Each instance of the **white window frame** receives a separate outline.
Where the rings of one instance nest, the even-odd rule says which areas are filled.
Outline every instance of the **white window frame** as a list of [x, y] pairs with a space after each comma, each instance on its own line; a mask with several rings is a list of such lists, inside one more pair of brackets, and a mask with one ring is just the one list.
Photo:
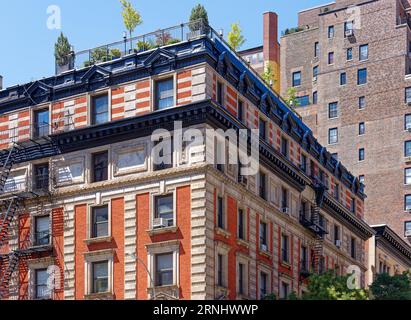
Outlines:
[[[112, 164], [111, 147], [104, 146], [104, 147], [97, 148], [90, 151], [87, 157], [88, 159], [87, 176], [88, 180], [88, 184], [93, 184], [100, 183], [111, 180], [113, 178], [112, 171]], [[108, 171], [107, 176], [107, 180], [98, 182], [92, 182], [94, 178], [93, 175], [93, 170], [94, 172], [93, 165], [93, 159], [95, 154], [104, 153], [102, 152], [107, 152], [108, 154], [108, 165], [107, 169]]]
[[257, 299], [260, 300], [261, 300], [261, 272], [265, 273], [267, 276], [267, 291], [266, 296], [272, 294], [273, 290], [272, 289], [272, 274], [270, 269], [271, 268], [262, 264], [260, 264], [257, 266], [258, 278], [258, 286]]
[[[111, 209], [112, 205], [112, 201], [111, 199], [103, 202], [100, 204], [87, 205], [87, 240], [90, 241], [96, 241], [105, 239], [113, 237], [112, 236], [112, 214]], [[108, 235], [103, 237], [93, 238], [92, 237], [92, 230], [93, 226], [92, 221], [93, 208], [104, 207], [102, 206], [107, 206], [108, 208]]]
[[[88, 127], [93, 125], [93, 120], [92, 122], [93, 116], [93, 108], [92, 101], [93, 103], [93, 98], [105, 95], [107, 95], [108, 101], [108, 118], [106, 123], [108, 123], [112, 121], [112, 90], [106, 89], [99, 90], [95, 90], [97, 91], [87, 93], [86, 100], [87, 98], [87, 112], [88, 116], [87, 123]], [[74, 123], [74, 118], [73, 121]]]
[[152, 231], [154, 230], [153, 225], [155, 217], [155, 201], [156, 197], [161, 196], [159, 197], [163, 196], [172, 195], [173, 199], [173, 226], [168, 227], [164, 229], [177, 227], [177, 197], [176, 190], [175, 188], [172, 188], [168, 189], [163, 192], [152, 192], [150, 195], [150, 230]]
[[[236, 282], [236, 293], [238, 297], [248, 297], [249, 295], [249, 279], [250, 261], [249, 257], [246, 256], [241, 254], [242, 253], [237, 253], [236, 260], [236, 273], [237, 277]], [[243, 283], [243, 292], [242, 295], [239, 291], [239, 284], [240, 280], [239, 275], [239, 266], [240, 264], [244, 265], [243, 276], [244, 276]]]
[[113, 294], [114, 284], [113, 285], [114, 279], [114, 274], [113, 276], [114, 268], [114, 254], [113, 250], [109, 249], [110, 250], [105, 250], [92, 252], [88, 252], [85, 256], [85, 295], [94, 295], [93, 290], [93, 282], [92, 275], [93, 277], [92, 267], [93, 263], [97, 262], [101, 262], [108, 261], [108, 291], [105, 293], [98, 293], [95, 295]]
[[[126, 175], [136, 173], [148, 171], [148, 146], [146, 142], [142, 142], [144, 143], [139, 143], [135, 145], [131, 146], [124, 145], [113, 148], [112, 152], [113, 166], [113, 175], [114, 177]], [[143, 164], [135, 166], [128, 167], [124, 169], [120, 169], [118, 166], [119, 156], [130, 153], [137, 153], [143, 151], [145, 159]]]
[[[150, 89], [151, 91], [150, 96], [151, 102], [152, 100], [151, 107], [151, 112], [167, 110], [168, 109], [175, 108], [177, 105], [177, 91], [178, 93], [177, 87], [178, 83], [177, 82], [177, 75], [175, 71], [170, 71], [172, 72], [163, 73], [160, 75], [155, 76], [151, 78], [150, 82]], [[173, 80], [173, 105], [170, 107], [159, 110], [156, 109], [156, 84], [158, 81], [162, 81], [170, 78], [174, 79]]]
[[[214, 282], [216, 287], [223, 288], [228, 288], [228, 255], [230, 248], [226, 245], [220, 242], [216, 244], [215, 255], [215, 278]], [[218, 255], [221, 255], [223, 258], [222, 283], [222, 287], [218, 285]]]

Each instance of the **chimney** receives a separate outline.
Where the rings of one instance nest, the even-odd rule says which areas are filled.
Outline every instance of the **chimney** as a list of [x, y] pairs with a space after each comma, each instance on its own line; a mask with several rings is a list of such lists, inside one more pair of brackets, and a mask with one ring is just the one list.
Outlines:
[[3, 78], [0, 74], [0, 92], [3, 88]]
[[273, 89], [279, 93], [280, 89], [280, 46], [278, 40], [278, 15], [274, 12], [265, 12], [263, 16], [264, 24], [263, 44], [263, 48], [264, 60], [265, 64], [270, 63], [272, 68], [275, 75], [274, 84]]

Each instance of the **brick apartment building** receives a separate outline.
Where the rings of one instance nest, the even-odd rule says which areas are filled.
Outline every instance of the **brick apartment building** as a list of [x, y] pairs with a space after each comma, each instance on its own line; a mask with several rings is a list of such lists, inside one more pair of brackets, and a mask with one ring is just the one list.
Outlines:
[[301, 11], [298, 15], [299, 20], [297, 28], [289, 29], [281, 39], [281, 91], [284, 95], [289, 87], [296, 87], [300, 104], [298, 111], [319, 141], [366, 185], [365, 217], [367, 222], [373, 224], [387, 224], [399, 235], [408, 241], [411, 234], [411, 135], [411, 76], [410, 52], [411, 34], [409, 13], [411, 8], [409, 1], [391, 0], [365, 1], [337, 1], [333, 3]]

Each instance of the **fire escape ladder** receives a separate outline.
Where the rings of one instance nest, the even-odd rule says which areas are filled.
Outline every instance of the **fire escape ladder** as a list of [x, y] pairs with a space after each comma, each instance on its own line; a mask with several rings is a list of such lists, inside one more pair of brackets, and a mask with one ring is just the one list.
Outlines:
[[14, 158], [15, 154], [15, 152], [17, 149], [14, 143], [11, 149], [3, 151], [3, 155], [5, 152], [6, 154], [4, 158], [4, 161], [0, 163], [0, 193], [3, 193], [6, 182], [9, 176], [10, 172], [15, 160]]
[[7, 264], [8, 265], [4, 267], [4, 271], [0, 279], [0, 299], [4, 297], [6, 293], [8, 293], [9, 284], [11, 280], [12, 276], [18, 265], [19, 261], [19, 254], [16, 252], [11, 252], [6, 258], [2, 258], [2, 263], [3, 265]]
[[0, 247], [3, 245], [5, 240], [7, 239], [10, 227], [11, 224], [19, 208], [19, 202], [18, 198], [14, 197], [9, 200], [8, 205], [6, 203], [6, 211], [4, 214], [0, 214]]
[[[324, 196], [327, 189], [325, 185], [320, 181], [316, 180], [314, 184], [315, 196], [315, 203], [313, 207], [312, 216], [312, 221], [316, 226], [320, 226], [320, 208], [322, 207], [323, 203]], [[324, 239], [324, 233], [321, 232], [316, 234], [313, 247], [313, 265], [315, 273], [319, 273], [322, 271], [320, 267], [320, 263], [322, 259], [323, 255]]]

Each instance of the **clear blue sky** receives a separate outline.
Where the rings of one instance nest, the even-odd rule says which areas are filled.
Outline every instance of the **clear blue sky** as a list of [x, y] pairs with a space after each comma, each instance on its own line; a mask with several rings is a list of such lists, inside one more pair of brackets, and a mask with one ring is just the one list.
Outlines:
[[[4, 86], [6, 87], [53, 75], [54, 71], [54, 43], [60, 31], [47, 29], [47, 9], [51, 4], [61, 7], [62, 31], [68, 36], [76, 51], [90, 48], [122, 39], [124, 29], [121, 16], [120, 0], [14, 0], [2, 2], [0, 9], [0, 75], [4, 75]], [[208, 11], [210, 23], [216, 30], [223, 28], [226, 34], [232, 22], [239, 22], [247, 40], [242, 49], [262, 44], [262, 14], [266, 11], [274, 11], [278, 13], [280, 18], [280, 30], [295, 26], [297, 22], [297, 12], [302, 9], [329, 2], [329, 0], [256, 0], [252, 1], [234, 0], [132, 0], [133, 4], [141, 13], [144, 23], [136, 29], [135, 35], [153, 31], [160, 28], [164, 28], [187, 21], [192, 7], [197, 3], [202, 3]]]

